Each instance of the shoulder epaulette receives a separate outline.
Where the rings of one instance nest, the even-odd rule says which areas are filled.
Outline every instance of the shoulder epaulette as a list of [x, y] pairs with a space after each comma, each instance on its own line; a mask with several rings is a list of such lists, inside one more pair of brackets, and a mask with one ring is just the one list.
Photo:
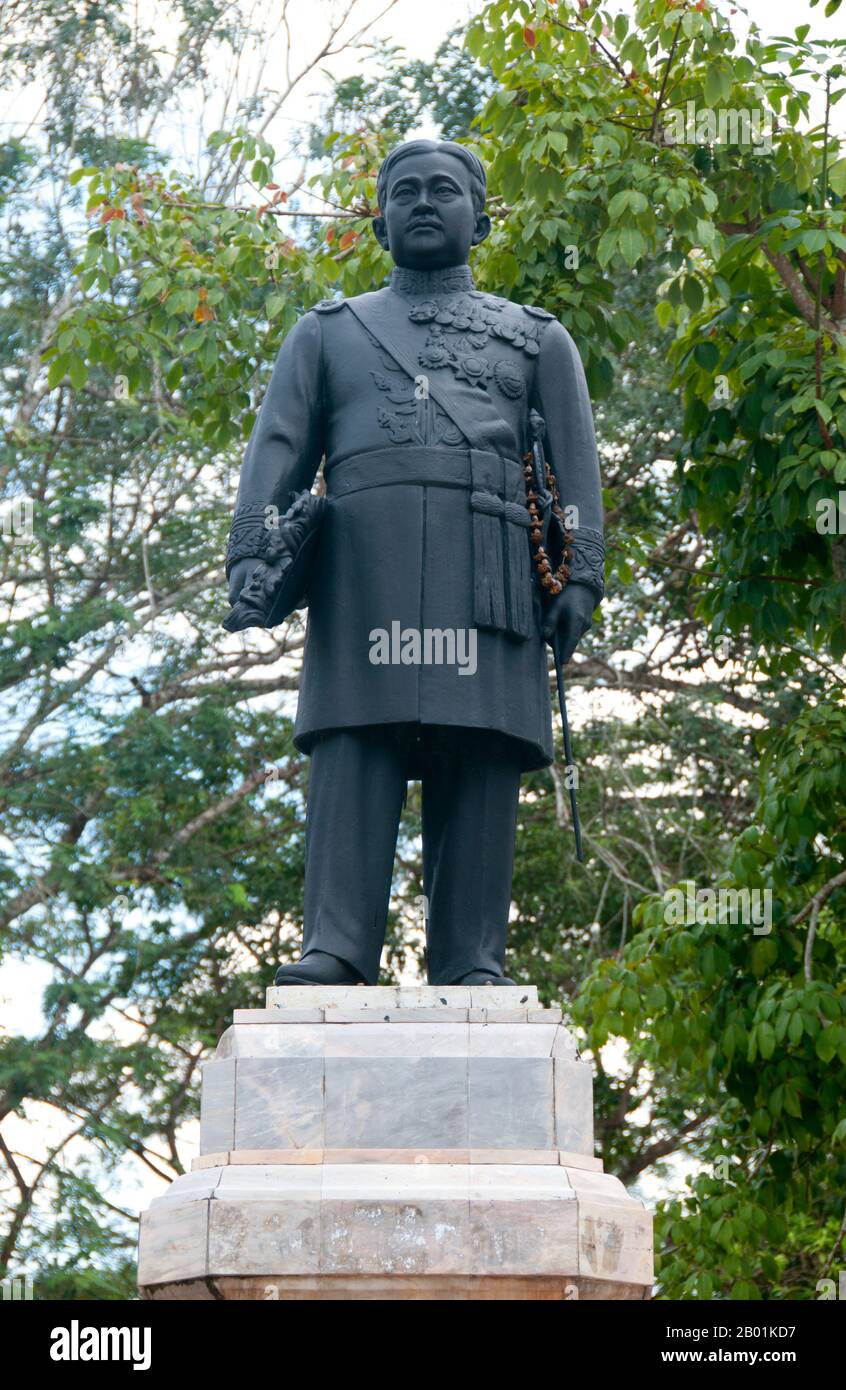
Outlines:
[[337, 311], [346, 303], [345, 299], [342, 298], [338, 299], [323, 299], [313, 306], [315, 311], [321, 313], [328, 313]]

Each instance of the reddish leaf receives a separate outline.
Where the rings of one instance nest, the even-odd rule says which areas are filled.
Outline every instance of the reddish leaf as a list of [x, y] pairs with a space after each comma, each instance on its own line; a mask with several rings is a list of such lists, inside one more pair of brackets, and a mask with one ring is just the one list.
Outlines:
[[145, 211], [141, 194], [137, 193], [132, 196], [131, 203], [136, 217], [142, 224], [146, 225], [149, 220]]

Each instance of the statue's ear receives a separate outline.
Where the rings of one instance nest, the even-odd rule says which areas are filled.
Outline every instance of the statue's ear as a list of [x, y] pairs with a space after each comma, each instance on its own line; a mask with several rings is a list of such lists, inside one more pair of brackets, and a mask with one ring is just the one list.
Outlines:
[[374, 218], [372, 224], [373, 232], [382, 249], [389, 252], [389, 247], [386, 224], [384, 216], [380, 215]]
[[482, 212], [477, 217], [475, 223], [473, 236], [471, 244], [475, 246], [485, 240], [490, 233], [491, 229], [491, 221], [489, 217], [486, 213]]

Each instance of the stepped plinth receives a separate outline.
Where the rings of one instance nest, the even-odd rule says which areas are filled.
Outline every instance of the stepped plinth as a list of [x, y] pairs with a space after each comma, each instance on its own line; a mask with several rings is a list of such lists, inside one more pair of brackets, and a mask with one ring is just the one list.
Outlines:
[[536, 987], [289, 987], [267, 990], [267, 1008], [239, 1011], [203, 1070], [200, 1157], [142, 1216], [139, 1261], [140, 1294], [153, 1299], [642, 1299], [650, 1296], [652, 1277], [652, 1216], [593, 1155], [592, 1077], [557, 1009], [539, 1008]]

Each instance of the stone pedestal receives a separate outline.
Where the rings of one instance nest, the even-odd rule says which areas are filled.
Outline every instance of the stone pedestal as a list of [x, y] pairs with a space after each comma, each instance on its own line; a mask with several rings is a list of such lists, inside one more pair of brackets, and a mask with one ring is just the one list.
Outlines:
[[145, 1298], [308, 1299], [640, 1299], [649, 1297], [652, 1279], [652, 1217], [593, 1156], [592, 1079], [557, 1011], [538, 1008], [536, 987], [288, 988], [267, 990], [267, 1008], [239, 1011], [203, 1071], [200, 1158], [141, 1217], [139, 1287]]

